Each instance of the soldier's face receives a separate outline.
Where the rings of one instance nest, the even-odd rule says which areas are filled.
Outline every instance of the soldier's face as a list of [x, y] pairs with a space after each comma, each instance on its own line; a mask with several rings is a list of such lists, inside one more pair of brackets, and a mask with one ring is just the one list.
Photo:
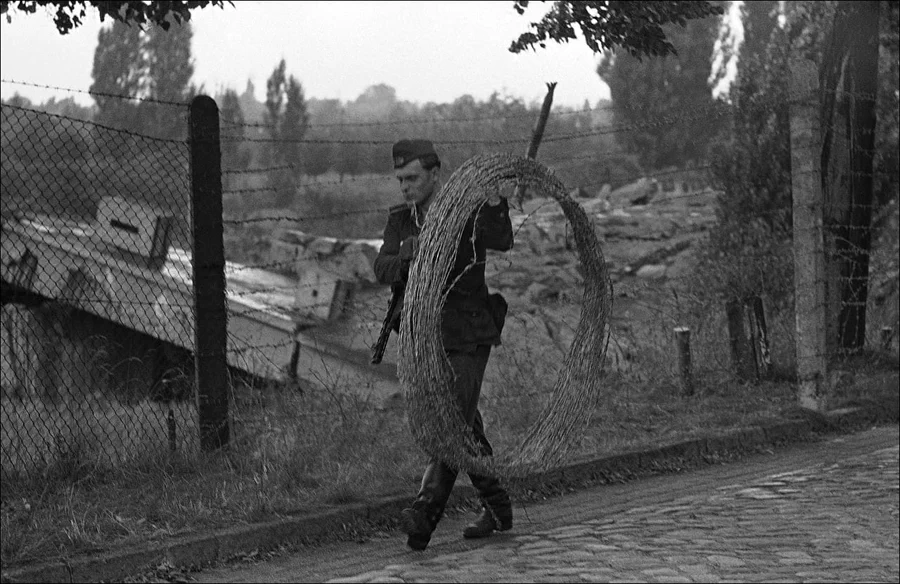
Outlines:
[[428, 202], [436, 187], [438, 168], [427, 170], [422, 167], [420, 160], [416, 159], [403, 167], [395, 170], [395, 175], [399, 182], [402, 194], [406, 203], [411, 204], [421, 205]]

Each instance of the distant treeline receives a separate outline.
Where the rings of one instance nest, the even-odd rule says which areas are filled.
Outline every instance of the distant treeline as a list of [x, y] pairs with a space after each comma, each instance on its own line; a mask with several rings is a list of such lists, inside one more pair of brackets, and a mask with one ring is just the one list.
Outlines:
[[[522, 100], [495, 93], [482, 102], [466, 94], [450, 103], [431, 103], [421, 104], [398, 100], [393, 87], [381, 84], [369, 88], [353, 101], [309, 99], [306, 103], [308, 123], [296, 163], [303, 175], [315, 177], [329, 173], [341, 175], [382, 174], [391, 170], [390, 143], [403, 137], [424, 137], [435, 141], [446, 169], [450, 171], [475, 154], [503, 151], [524, 154], [540, 109], [540, 103], [527, 104]], [[632, 158], [624, 155], [616, 145], [615, 132], [601, 134], [598, 129], [612, 126], [611, 103], [600, 101], [593, 106], [587, 103], [581, 111], [555, 107], [549, 119], [539, 157], [542, 161], [555, 162], [562, 179], [573, 187], [587, 185], [588, 190], [599, 190], [604, 182], [619, 184], [632, 180], [638, 169]], [[267, 167], [270, 157], [266, 151], [273, 134], [265, 122], [266, 105], [256, 100], [252, 83], [248, 82], [246, 90], [238, 96], [240, 111], [237, 115], [224, 107], [221, 112], [223, 137], [239, 144], [234, 149], [225, 145], [223, 167], [238, 170]], [[216, 96], [221, 105], [224, 96]]]

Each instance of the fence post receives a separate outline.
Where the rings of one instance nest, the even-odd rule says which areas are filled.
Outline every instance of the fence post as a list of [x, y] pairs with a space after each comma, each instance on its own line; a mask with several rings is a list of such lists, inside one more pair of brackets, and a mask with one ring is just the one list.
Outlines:
[[883, 326], [881, 329], [881, 346], [882, 350], [886, 351], [890, 351], [893, 335], [893, 328], [889, 326]]
[[195, 346], [194, 351], [201, 450], [210, 451], [226, 445], [229, 440], [228, 395], [228, 381], [226, 356], [227, 312], [225, 290], [223, 228], [223, 213], [218, 109], [214, 99], [201, 94], [192, 100], [190, 108], [190, 161], [192, 192], [194, 315]]
[[168, 435], [170, 452], [174, 453], [177, 449], [177, 435], [176, 422], [173, 410], [169, 407], [167, 418]]
[[793, 241], [795, 288], [797, 374], [799, 385], [799, 402], [802, 407], [816, 411], [824, 410], [827, 381], [826, 342], [825, 269], [823, 223], [823, 201], [821, 175], [819, 116], [817, 94], [819, 88], [817, 67], [811, 60], [793, 59], [791, 63], [791, 82], [790, 125], [793, 214]]
[[747, 308], [750, 325], [750, 334], [752, 347], [755, 360], [757, 379], [765, 379], [769, 377], [772, 367], [770, 345], [768, 334], [766, 317], [762, 298], [754, 295], [748, 303]]
[[692, 374], [692, 369], [690, 345], [690, 328], [681, 326], [674, 329], [678, 351], [680, 377], [681, 377], [683, 393], [689, 396], [694, 394], [694, 388]]
[[738, 300], [733, 300], [726, 303], [726, 317], [729, 334], [733, 367], [738, 378], [744, 381], [755, 380], [754, 363], [751, 344], [748, 338], [746, 323], [746, 312], [744, 304]]

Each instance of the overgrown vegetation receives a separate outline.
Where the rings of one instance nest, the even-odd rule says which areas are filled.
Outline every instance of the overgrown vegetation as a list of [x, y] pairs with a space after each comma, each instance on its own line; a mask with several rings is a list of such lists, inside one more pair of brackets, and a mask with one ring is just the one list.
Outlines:
[[[170, 441], [169, 405], [143, 400], [120, 401], [92, 395], [52, 405], [32, 396], [1, 401], [4, 464], [0, 514], [0, 550], [4, 567], [338, 506], [383, 495], [412, 493], [424, 462], [406, 427], [401, 400], [363, 394], [337, 380], [325, 386], [274, 387], [236, 378], [232, 387], [233, 442], [225, 451], [208, 456], [195, 451], [196, 414], [190, 402], [171, 405], [178, 439]], [[606, 392], [581, 443], [569, 453], [574, 457], [595, 457], [662, 445], [714, 432], [751, 426], [767, 419], [788, 419], [796, 414], [794, 320], [791, 298], [790, 172], [786, 114], [786, 33], [775, 29], [768, 50], [742, 58], [742, 72], [733, 88], [729, 139], [715, 145], [712, 169], [720, 194], [716, 223], [688, 278], [693, 286], [640, 290], [617, 284], [617, 297], [644, 315], [613, 323]], [[448, 142], [446, 173], [487, 144], [520, 152], [537, 112], [534, 106], [496, 94], [482, 103], [466, 95], [449, 104], [418, 105], [400, 101], [388, 86], [374, 86], [353, 102], [311, 101], [309, 137], [319, 141], [299, 149], [304, 171], [301, 183], [271, 187], [266, 173], [253, 170], [270, 163], [258, 143], [227, 142], [226, 219], [276, 219], [226, 227], [228, 259], [265, 265], [268, 240], [281, 227], [341, 237], [380, 237], [385, 210], [397, 201], [396, 187], [385, 177], [387, 142], [402, 133], [438, 133]], [[3, 205], [30, 206], [48, 178], [56, 179], [72, 217], [89, 217], [99, 192], [140, 191], [148, 200], [187, 205], [184, 181], [148, 180], [142, 170], [172, 165], [165, 177], [186, 177], [184, 151], [166, 152], [145, 139], [121, 182], [112, 184], [109, 173], [83, 166], [84, 154], [99, 147], [83, 136], [107, 132], [76, 121], [34, 126], [50, 141], [57, 140], [66, 154], [48, 162], [21, 131], [6, 132], [12, 115], [36, 115], [24, 104], [3, 106]], [[576, 298], [558, 296], [555, 300], [516, 310], [502, 348], [495, 350], [482, 402], [489, 435], [498, 451], [514, 447], [542, 410], [578, 314]], [[879, 95], [878, 177], [879, 225], [884, 227], [871, 272], [880, 278], [870, 303], [882, 302], [870, 330], [869, 347], [879, 347], [878, 325], [897, 325], [896, 160], [896, 17], [885, 19], [886, 78]], [[639, 177], [642, 169], [634, 153], [628, 155], [611, 135], [590, 131], [612, 123], [608, 107], [552, 115], [546, 136], [570, 136], [546, 144], [540, 155], [570, 185], [615, 187]], [[723, 304], [763, 296], [768, 310], [774, 376], [755, 385], [735, 378]], [[827, 407], [857, 405], [881, 399], [897, 380], [897, 353], [871, 349], [830, 365], [838, 381]], [[269, 129], [242, 125], [264, 121], [244, 97], [231, 93], [223, 110], [223, 132], [234, 138], [265, 138]], [[692, 334], [694, 395], [684, 395], [672, 332], [675, 326], [688, 326]], [[123, 143], [110, 138], [111, 148], [96, 155], [102, 170], [122, 166]], [[39, 419], [61, 430], [47, 437], [32, 422]], [[357, 125], [329, 126], [335, 119]]]
[[716, 222], [699, 254], [697, 280], [692, 292], [699, 295], [702, 301], [723, 305], [729, 302], [744, 303], [754, 297], [764, 297], [781, 306], [790, 301], [793, 290], [792, 221], [790, 145], [787, 86], [789, 78], [788, 58], [783, 31], [776, 27], [768, 50], [762, 55], [749, 54], [742, 58], [740, 74], [731, 87], [730, 98], [734, 107], [727, 135], [710, 148], [712, 184], [721, 192], [716, 202]]
[[[175, 406], [179, 441], [173, 453], [167, 437], [167, 405], [144, 402], [114, 405], [88, 398], [66, 416], [74, 432], [43, 444], [43, 462], [26, 473], [4, 468], [0, 548], [4, 567], [89, 552], [298, 513], [313, 512], [388, 495], [412, 493], [425, 460], [406, 427], [402, 399], [387, 400], [339, 385], [320, 389], [305, 384], [292, 388], [264, 385], [235, 377], [231, 400], [233, 443], [223, 452], [205, 456], [192, 449], [195, 411], [191, 403]], [[752, 426], [768, 419], [789, 419], [796, 414], [796, 397], [789, 381], [771, 381], [751, 386], [733, 379], [720, 314], [695, 312], [685, 302], [662, 296], [648, 300], [669, 316], [645, 327], [613, 327], [613, 344], [637, 350], [625, 367], [609, 366], [608, 389], [582, 441], [569, 454], [576, 460], [659, 446], [715, 432]], [[529, 334], [509, 334], [493, 357], [482, 405], [488, 432], [497, 452], [515, 447], [541, 412], [566, 345], [529, 342]], [[873, 353], [840, 365], [844, 382], [829, 406], [857, 405], [878, 399], [887, 384], [884, 374], [896, 376], [897, 356]], [[3, 458], [39, 444], [36, 436], [22, 431], [23, 407], [42, 418], [61, 415], [63, 408], [3, 399]], [[694, 335], [695, 394], [685, 397], [672, 354], [671, 326], [676, 322], [689, 322]], [[111, 419], [129, 420], [126, 434], [143, 444], [127, 459], [109, 459], [111, 444], [105, 436], [123, 436], [121, 430], [97, 426]], [[772, 322], [776, 363], [791, 371], [792, 323], [778, 320]], [[561, 328], [571, 327], [577, 319], [577, 302], [567, 299], [535, 308], [555, 313]], [[510, 331], [545, 325], [533, 315], [519, 313]], [[27, 435], [33, 441], [31, 447], [20, 442]], [[123, 444], [112, 450], [125, 452]]]

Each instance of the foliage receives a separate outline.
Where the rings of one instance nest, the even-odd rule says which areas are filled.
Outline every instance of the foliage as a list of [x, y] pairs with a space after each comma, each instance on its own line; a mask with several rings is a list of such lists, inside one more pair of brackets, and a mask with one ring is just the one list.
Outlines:
[[167, 32], [173, 22], [180, 25], [190, 20], [191, 10], [204, 8], [208, 6], [217, 6], [224, 9], [225, 2], [221, 0], [159, 0], [143, 1], [129, 0], [125, 1], [75, 0], [1, 0], [0, 5], [0, 14], [5, 14], [8, 23], [12, 21], [11, 8], [23, 14], [34, 14], [39, 7], [48, 9], [54, 16], [54, 23], [59, 33], [64, 35], [84, 23], [88, 7], [98, 10], [102, 23], [107, 16], [114, 21], [127, 25], [134, 23], [139, 25], [152, 24]]
[[[836, 288], [840, 302], [834, 304], [827, 316], [827, 346], [852, 351], [860, 350], [865, 341], [866, 312], [873, 220], [878, 218], [878, 206], [897, 195], [890, 192], [890, 176], [894, 169], [884, 172], [884, 153], [890, 160], [892, 147], [890, 138], [886, 141], [877, 113], [884, 105], [885, 84], [896, 86], [894, 79], [879, 79], [879, 70], [891, 69], [879, 64], [879, 56], [889, 51], [889, 25], [885, 26], [885, 19], [897, 13], [889, 2], [791, 2], [786, 21], [786, 29], [797, 53], [817, 64], [818, 71], [821, 142], [821, 183], [825, 208], [826, 272], [834, 278], [828, 285]], [[885, 152], [878, 152], [879, 145], [887, 147]], [[885, 125], [889, 128], [891, 116], [887, 116]]]
[[766, 52], [772, 32], [777, 27], [778, 1], [756, 1], [754, 2], [744, 2], [741, 7], [743, 28], [743, 41], [740, 51], [741, 58], [748, 58], [752, 57], [763, 58]]
[[273, 141], [266, 150], [266, 157], [271, 164], [282, 167], [270, 173], [269, 187], [276, 191], [276, 202], [283, 207], [288, 207], [293, 200], [302, 172], [301, 142], [306, 133], [309, 122], [306, 103], [301, 84], [293, 75], [286, 76], [286, 63], [283, 58], [268, 79], [264, 118], [264, 123], [268, 128], [270, 137]]
[[[495, 92], [483, 101], [466, 94], [448, 103], [413, 103], [399, 99], [391, 86], [378, 85], [369, 88], [356, 99], [348, 101], [310, 99], [307, 103], [308, 129], [301, 141], [300, 156], [305, 185], [314, 177], [333, 176], [338, 183], [373, 174], [383, 177], [390, 169], [390, 143], [405, 136], [421, 136], [433, 139], [441, 156], [444, 177], [448, 176], [460, 164], [472, 156], [486, 151], [524, 153], [541, 106]], [[555, 108], [548, 121], [539, 159], [549, 165], [570, 188], [581, 187], [593, 195], [606, 183], [615, 188], [638, 179], [643, 174], [634, 157], [622, 151], [609, 129], [613, 123], [610, 102], [600, 101], [594, 109]], [[238, 97], [244, 117], [246, 145], [258, 167], [275, 166], [265, 153], [271, 145], [270, 118], [265, 105], [256, 101], [250, 88]], [[229, 188], [256, 193], [228, 196], [231, 212], [242, 212], [272, 203], [259, 190], [272, 183], [259, 182], [261, 172], [255, 176], [232, 174], [238, 180]], [[367, 238], [383, 230], [382, 217], [367, 218], [374, 221], [356, 234]], [[356, 227], [362, 226], [354, 221], [340, 227]], [[285, 206], [295, 196], [284, 194]], [[348, 201], [346, 211], [359, 206]], [[361, 191], [360, 196], [369, 201], [367, 194]], [[215, 98], [222, 105], [223, 94]], [[342, 189], [351, 189], [353, 185], [341, 185]], [[302, 204], [312, 204], [312, 198]]]
[[[191, 47], [193, 32], [190, 24], [186, 23], [166, 30], [152, 29], [147, 32], [143, 50], [146, 66], [147, 94], [151, 99], [174, 103], [188, 102], [199, 91], [190, 85], [194, 70]], [[186, 121], [182, 116], [173, 115], [172, 106], [147, 102], [142, 104], [147, 119], [145, 123], [149, 135], [168, 138], [187, 138]]]
[[[790, 237], [791, 210], [789, 125], [787, 108], [789, 79], [788, 60], [790, 55], [808, 58], [820, 65], [822, 143], [823, 187], [827, 193], [845, 173], [827, 152], [843, 146], [831, 139], [835, 122], [835, 96], [851, 87], [839, 81], [841, 66], [855, 46], [855, 28], [847, 22], [853, 7], [836, 2], [802, 2], [790, 4], [783, 29], [774, 25], [772, 14], [755, 5], [743, 14], [754, 23], [746, 30], [748, 47], [741, 48], [739, 74], [731, 92], [735, 115], [729, 140], [714, 147], [713, 176], [723, 193], [718, 202], [719, 223], [712, 231], [702, 257], [698, 290], [728, 299], [746, 299], [750, 294], [789, 300], [790, 259], [785, 243]], [[897, 2], [882, 2], [875, 142], [874, 186], [872, 200], [877, 213], [870, 219], [849, 214], [847, 219], [829, 227], [835, 233], [851, 233], [837, 242], [854, 240], [861, 233], [889, 222], [889, 203], [897, 198], [898, 59]], [[864, 314], [848, 315], [828, 315], [829, 322], [840, 323], [840, 327], [829, 327], [830, 334], [838, 330], [840, 346], [853, 349], [863, 339]], [[828, 261], [843, 271], [848, 264], [868, 274], [869, 239], [861, 239], [851, 246], [850, 262], [840, 249], [829, 251]], [[866, 291], [842, 289], [844, 307], [866, 305], [846, 301], [859, 293], [864, 300]], [[863, 189], [854, 191], [852, 202], [868, 210], [867, 196]], [[841, 205], [845, 193], [834, 190], [827, 199]], [[759, 50], [765, 30], [774, 28], [764, 52]], [[845, 276], [844, 281], [857, 281]]]
[[[660, 170], [670, 167], [682, 168], [692, 164], [698, 165], [704, 160], [708, 144], [718, 132], [720, 124], [714, 110], [715, 102], [707, 85], [710, 67], [710, 60], [717, 30], [716, 19], [692, 20], [685, 28], [668, 26], [664, 29], [678, 50], [677, 54], [644, 62], [625, 53], [605, 53], [596, 71], [610, 88], [615, 123], [624, 130], [616, 138], [625, 150], [636, 155], [646, 170]], [[709, 120], [709, 123], [698, 123], [699, 119]]]
[[[421, 476], [423, 457], [411, 444], [400, 399], [390, 402], [368, 394], [348, 380], [319, 391], [302, 384], [301, 391], [236, 382], [230, 390], [234, 440], [227, 453], [209, 456], [197, 453], [188, 446], [196, 431], [196, 410], [188, 403], [175, 407], [178, 449], [170, 453], [164, 420], [167, 408], [146, 402], [124, 405], [89, 402], [81, 404], [62, 449], [50, 451], [44, 475], [3, 474], [0, 550], [5, 571], [33, 562], [77, 558], [103, 549], [109, 551], [258, 522], [339, 508], [346, 499], [373, 501], [407, 492]], [[578, 460], [646, 450], [769, 423], [791, 421], [795, 400], [790, 383], [765, 383], [751, 390], [717, 374], [716, 365], [728, 357], [721, 326], [704, 326], [694, 352], [699, 392], [689, 400], [680, 395], [672, 368], [670, 322], [655, 327], [634, 327], [653, 335], [642, 346], [658, 360], [645, 359], [641, 366], [648, 380], [641, 381], [637, 372], [611, 374], [607, 381], [620, 389], [595, 412], [595, 422], [579, 445]], [[522, 429], [539, 416], [548, 394], [520, 369], [541, 374], [558, 365], [554, 352], [528, 335], [511, 336], [492, 360], [493, 389], [482, 396], [483, 410], [494, 448], [499, 452], [520, 442]], [[31, 416], [60, 417], [66, 408], [2, 400], [4, 440], [17, 436], [15, 420]], [[856, 382], [840, 391], [835, 407], [889, 395], [890, 382], [865, 383], [878, 374], [858, 372]], [[95, 453], [109, 447], [103, 431], [127, 433], [139, 447], [135, 459], [121, 462], [98, 459]], [[100, 428], [112, 406], [122, 413], [117, 419], [134, 421], [129, 428]], [[773, 325], [773, 329], [790, 331], [792, 323]], [[340, 537], [342, 529], [335, 529], [329, 536]]]
[[[228, 90], [221, 96], [220, 115], [220, 130], [222, 165], [223, 169], [244, 170], [249, 167], [252, 154], [243, 141], [244, 137], [244, 126], [245, 120], [238, 95], [234, 90]], [[231, 175], [224, 175], [223, 180], [223, 186], [226, 190], [230, 188]]]
[[137, 105], [119, 96], [137, 96], [144, 89], [142, 75], [143, 71], [141, 49], [142, 42], [140, 29], [117, 22], [108, 28], [101, 28], [98, 34], [98, 42], [94, 55], [92, 74], [93, 81], [90, 90], [98, 107], [96, 122], [116, 128], [139, 129], [141, 125]]
[[771, 32], [778, 24], [779, 2], [772, 0], [760, 0], [752, 2], [741, 2], [737, 14], [740, 24], [741, 39], [739, 43], [738, 32], [733, 25], [731, 15], [736, 7], [734, 2], [728, 2], [728, 15], [722, 18], [714, 51], [713, 69], [710, 81], [712, 87], [718, 87], [731, 72], [732, 68], [736, 71], [740, 58], [764, 55]]
[[729, 136], [721, 140], [711, 149], [713, 186], [721, 191], [716, 208], [717, 221], [699, 255], [699, 269], [695, 292], [702, 296], [726, 302], [747, 300], [754, 296], [767, 297], [777, 302], [788, 301], [792, 293], [793, 267], [790, 245], [792, 222], [790, 143], [788, 110], [789, 56], [787, 34], [776, 27], [766, 51], [760, 55], [751, 53], [741, 56], [739, 73], [731, 88], [732, 116]]
[[[896, 201], [900, 190], [900, 156], [897, 151], [900, 144], [900, 86], [900, 2], [893, 0], [888, 2], [882, 2], [881, 17], [881, 42], [879, 57], [876, 140], [874, 199], [880, 209], [888, 209], [891, 201]], [[883, 213], [876, 217], [874, 228], [881, 229], [886, 227], [887, 214]]]
[[[538, 22], [530, 25], [536, 31], [523, 33], [511, 44], [509, 51], [518, 53], [537, 44], [544, 49], [546, 41], [567, 42], [576, 38], [575, 24], [579, 28], [588, 47], [596, 53], [620, 47], [639, 61], [643, 55], [656, 56], [676, 55], [677, 48], [668, 41], [663, 26], [667, 24], [677, 24], [683, 27], [688, 21], [723, 14], [722, 7], [706, 1], [576, 1], [556, 0], [549, 12]], [[529, 4], [529, 0], [515, 0], [515, 9], [521, 16]]]
[[173, 107], [186, 106], [191, 94], [198, 91], [189, 85], [193, 72], [191, 53], [192, 30], [189, 23], [173, 28], [167, 32], [160, 29], [151, 29], [145, 32], [116, 21], [112, 27], [99, 30], [92, 72], [93, 82], [90, 88], [98, 107], [96, 121], [101, 124], [159, 138], [183, 138], [187, 136], [185, 115], [173, 115]]

